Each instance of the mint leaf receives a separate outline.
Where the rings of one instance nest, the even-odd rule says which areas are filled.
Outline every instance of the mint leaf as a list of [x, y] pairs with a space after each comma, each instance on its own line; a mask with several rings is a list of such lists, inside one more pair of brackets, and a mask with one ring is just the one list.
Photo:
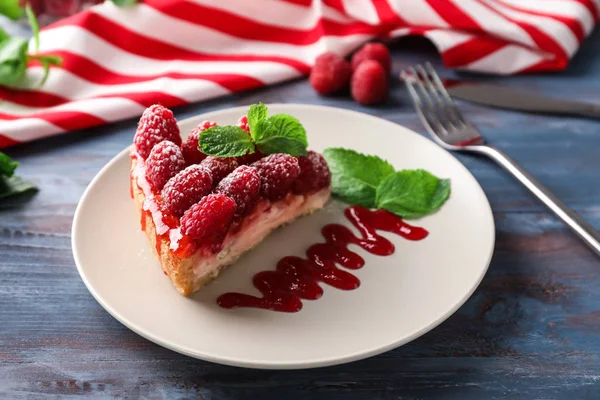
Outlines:
[[377, 189], [376, 206], [390, 211], [404, 218], [418, 218], [433, 213], [439, 209], [448, 198], [450, 194], [450, 181], [446, 179], [440, 179], [425, 170], [403, 170], [390, 175], [383, 180]]
[[204, 154], [216, 157], [235, 157], [244, 155], [248, 153], [254, 153], [254, 145], [250, 137], [246, 131], [236, 126], [214, 126], [202, 132], [199, 137], [199, 147]]
[[307, 154], [306, 149], [308, 145], [305, 129], [297, 119], [287, 114], [279, 114], [271, 117], [266, 122], [258, 123], [260, 128], [255, 139], [256, 144], [259, 150], [264, 154], [285, 153], [295, 156], [302, 156]]
[[2, 0], [0, 3], [0, 14], [5, 16], [13, 20], [17, 20], [21, 18], [23, 14], [23, 11], [19, 4], [19, 0]]
[[13, 174], [19, 163], [15, 161], [14, 161], [7, 155], [1, 152], [0, 153], [0, 175], [7, 177], [11, 177]]
[[25, 10], [25, 12], [28, 18], [29, 23], [32, 29], [32, 33], [34, 38], [35, 43], [35, 47], [36, 53], [39, 49], [40, 44], [39, 35], [39, 25], [37, 21], [36, 17], [29, 4], [27, 4]]
[[377, 187], [388, 176], [394, 173], [394, 169], [392, 165], [378, 157], [362, 154], [355, 151], [341, 148], [327, 148], [323, 154], [328, 164], [332, 174], [332, 189], [334, 194], [350, 204], [358, 204], [370, 208], [375, 207]]
[[113, 3], [119, 7], [125, 8], [126, 7], [130, 7], [138, 3], [138, 0], [112, 0]]
[[261, 121], [266, 121], [268, 117], [268, 107], [261, 103], [251, 105], [247, 114], [248, 121], [248, 125], [250, 129], [251, 135], [254, 140], [256, 140], [257, 134], [261, 128], [257, 126]]
[[27, 63], [27, 53], [28, 43], [26, 39], [18, 37], [10, 37], [0, 42], [0, 85], [12, 87], [18, 86], [22, 81], [24, 76]]
[[24, 180], [21, 178], [16, 176], [8, 177], [4, 177], [0, 176], [0, 199], [2, 199], [10, 197], [27, 192], [34, 191], [38, 190], [36, 186], [29, 182]]

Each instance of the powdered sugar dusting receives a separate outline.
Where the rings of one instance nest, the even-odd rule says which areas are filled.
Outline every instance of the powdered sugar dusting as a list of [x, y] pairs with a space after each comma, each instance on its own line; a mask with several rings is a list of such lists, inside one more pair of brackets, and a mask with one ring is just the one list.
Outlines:
[[267, 156], [251, 164], [251, 167], [256, 169], [261, 179], [261, 194], [270, 200], [277, 200], [283, 197], [290, 189], [294, 181], [300, 173], [300, 168], [297, 159], [287, 154], [278, 153]]
[[188, 167], [181, 171], [167, 182], [162, 191], [163, 199], [171, 212], [179, 217], [194, 204], [201, 200], [205, 196], [209, 194], [212, 188], [212, 178], [210, 173], [201, 165], [196, 164]]
[[148, 157], [153, 147], [158, 143], [164, 140], [168, 140], [178, 145], [181, 145], [181, 139], [179, 129], [176, 121], [171, 111], [161, 105], [156, 104], [147, 108], [140, 119], [136, 133], [134, 137], [134, 142], [137, 152], [145, 159]]
[[185, 167], [185, 161], [180, 148], [173, 142], [165, 140], [155, 145], [146, 161], [146, 177], [155, 190], [161, 190], [170, 178], [174, 176]]
[[226, 195], [234, 200], [236, 204], [236, 216], [241, 217], [251, 211], [259, 197], [261, 180], [256, 170], [248, 166], [243, 165], [239, 167], [221, 181], [215, 190], [216, 193], [221, 193]]

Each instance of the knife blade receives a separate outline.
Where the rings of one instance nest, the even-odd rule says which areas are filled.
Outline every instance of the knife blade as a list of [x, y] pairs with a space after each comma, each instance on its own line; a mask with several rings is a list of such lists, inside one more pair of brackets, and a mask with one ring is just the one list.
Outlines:
[[448, 91], [451, 96], [464, 100], [499, 108], [536, 113], [566, 115], [600, 119], [600, 104], [595, 104], [576, 101], [563, 100], [558, 98], [535, 94], [521, 90], [499, 85], [479, 83], [450, 81], [445, 83]]

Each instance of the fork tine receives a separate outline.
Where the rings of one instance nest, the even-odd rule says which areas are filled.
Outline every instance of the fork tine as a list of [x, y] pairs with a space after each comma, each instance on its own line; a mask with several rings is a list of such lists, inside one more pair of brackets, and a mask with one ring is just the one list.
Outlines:
[[445, 101], [447, 105], [447, 109], [451, 112], [456, 126], [461, 124], [465, 126], [466, 122], [462, 114], [454, 102], [445, 88], [438, 75], [433, 67], [430, 62], [425, 62], [425, 69], [432, 79], [434, 85]]
[[[433, 110], [432, 104], [430, 99], [422, 86], [420, 90], [423, 95], [421, 97], [415, 88], [415, 84], [419, 85], [420, 84], [415, 71], [412, 67], [407, 70], [402, 70], [400, 76], [404, 81], [418, 113], [422, 121], [431, 133], [436, 135], [440, 134], [447, 134]], [[425, 104], [426, 101], [430, 104]], [[425, 103], [423, 100], [425, 98]]]
[[431, 98], [434, 99], [432, 106], [440, 118], [441, 124], [448, 133], [457, 126], [453, 123], [452, 114], [448, 109], [446, 102], [433, 83], [422, 65], [416, 65], [415, 68], [417, 72], [417, 78], [422, 84], [423, 89], [428, 91]]
[[408, 71], [412, 78], [409, 78], [412, 85], [417, 87], [418, 91], [417, 96], [422, 99], [421, 102], [423, 106], [423, 114], [429, 124], [437, 131], [442, 134], [448, 134], [448, 130], [443, 125], [441, 117], [437, 111], [436, 102], [432, 98], [426, 89], [415, 68], [409, 66]]

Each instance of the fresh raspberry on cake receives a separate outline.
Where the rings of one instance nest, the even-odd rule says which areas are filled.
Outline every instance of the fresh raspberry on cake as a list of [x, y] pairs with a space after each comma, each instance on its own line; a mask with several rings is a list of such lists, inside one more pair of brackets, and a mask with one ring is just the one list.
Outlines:
[[381, 64], [387, 74], [389, 75], [391, 71], [391, 55], [388, 48], [384, 45], [380, 43], [368, 43], [363, 46], [359, 51], [354, 54], [351, 60], [353, 70], [356, 70], [360, 63], [366, 60], [372, 60], [376, 61]]
[[186, 211], [181, 219], [181, 229], [183, 233], [191, 237], [198, 244], [203, 244], [218, 245], [227, 232], [231, 223], [236, 207], [234, 200], [222, 194], [212, 194], [205, 197]]
[[300, 173], [300, 168], [297, 159], [287, 154], [277, 153], [265, 157], [253, 163], [251, 167], [255, 168], [261, 178], [261, 194], [269, 200], [278, 200], [284, 197], [290, 189], [294, 181]]
[[152, 149], [146, 161], [146, 178], [155, 191], [159, 191], [164, 187], [168, 180], [174, 176], [185, 167], [185, 162], [180, 147], [171, 141], [165, 140], [156, 144]]
[[217, 125], [217, 123], [210, 121], [204, 121], [191, 131], [186, 140], [182, 145], [182, 151], [187, 164], [187, 165], [198, 164], [207, 157], [206, 155], [199, 150], [198, 141], [201, 132], [209, 128]]
[[317, 190], [329, 186], [331, 179], [331, 175], [326, 161], [322, 155], [313, 151], [308, 151], [307, 156], [298, 157], [298, 161], [300, 168], [300, 174], [293, 184], [292, 189], [295, 194], [302, 194]]
[[180, 136], [180, 132], [172, 111], [158, 104], [156, 104], [147, 108], [143, 113], [138, 124], [138, 127], [134, 137], [134, 142], [136, 150], [144, 159], [148, 157], [153, 147], [158, 143], [164, 140], [168, 140], [180, 146], [182, 141]]
[[349, 63], [336, 53], [331, 52], [327, 52], [318, 56], [312, 69], [310, 74], [309, 81], [314, 90], [323, 95], [330, 94], [339, 91], [347, 86], [351, 76], [352, 68]]
[[221, 193], [229, 197], [235, 201], [236, 205], [235, 217], [243, 217], [252, 210], [260, 196], [260, 177], [255, 169], [245, 165], [241, 165], [219, 183], [215, 190], [215, 193]]
[[167, 182], [162, 190], [162, 197], [169, 210], [176, 216], [180, 216], [195, 203], [199, 202], [202, 198], [210, 193], [212, 188], [212, 178], [210, 172], [200, 165], [194, 164], [181, 171]]
[[232, 172], [238, 167], [237, 161], [233, 158], [220, 158], [209, 156], [199, 164], [208, 170], [212, 176], [213, 188], [224, 178]]

